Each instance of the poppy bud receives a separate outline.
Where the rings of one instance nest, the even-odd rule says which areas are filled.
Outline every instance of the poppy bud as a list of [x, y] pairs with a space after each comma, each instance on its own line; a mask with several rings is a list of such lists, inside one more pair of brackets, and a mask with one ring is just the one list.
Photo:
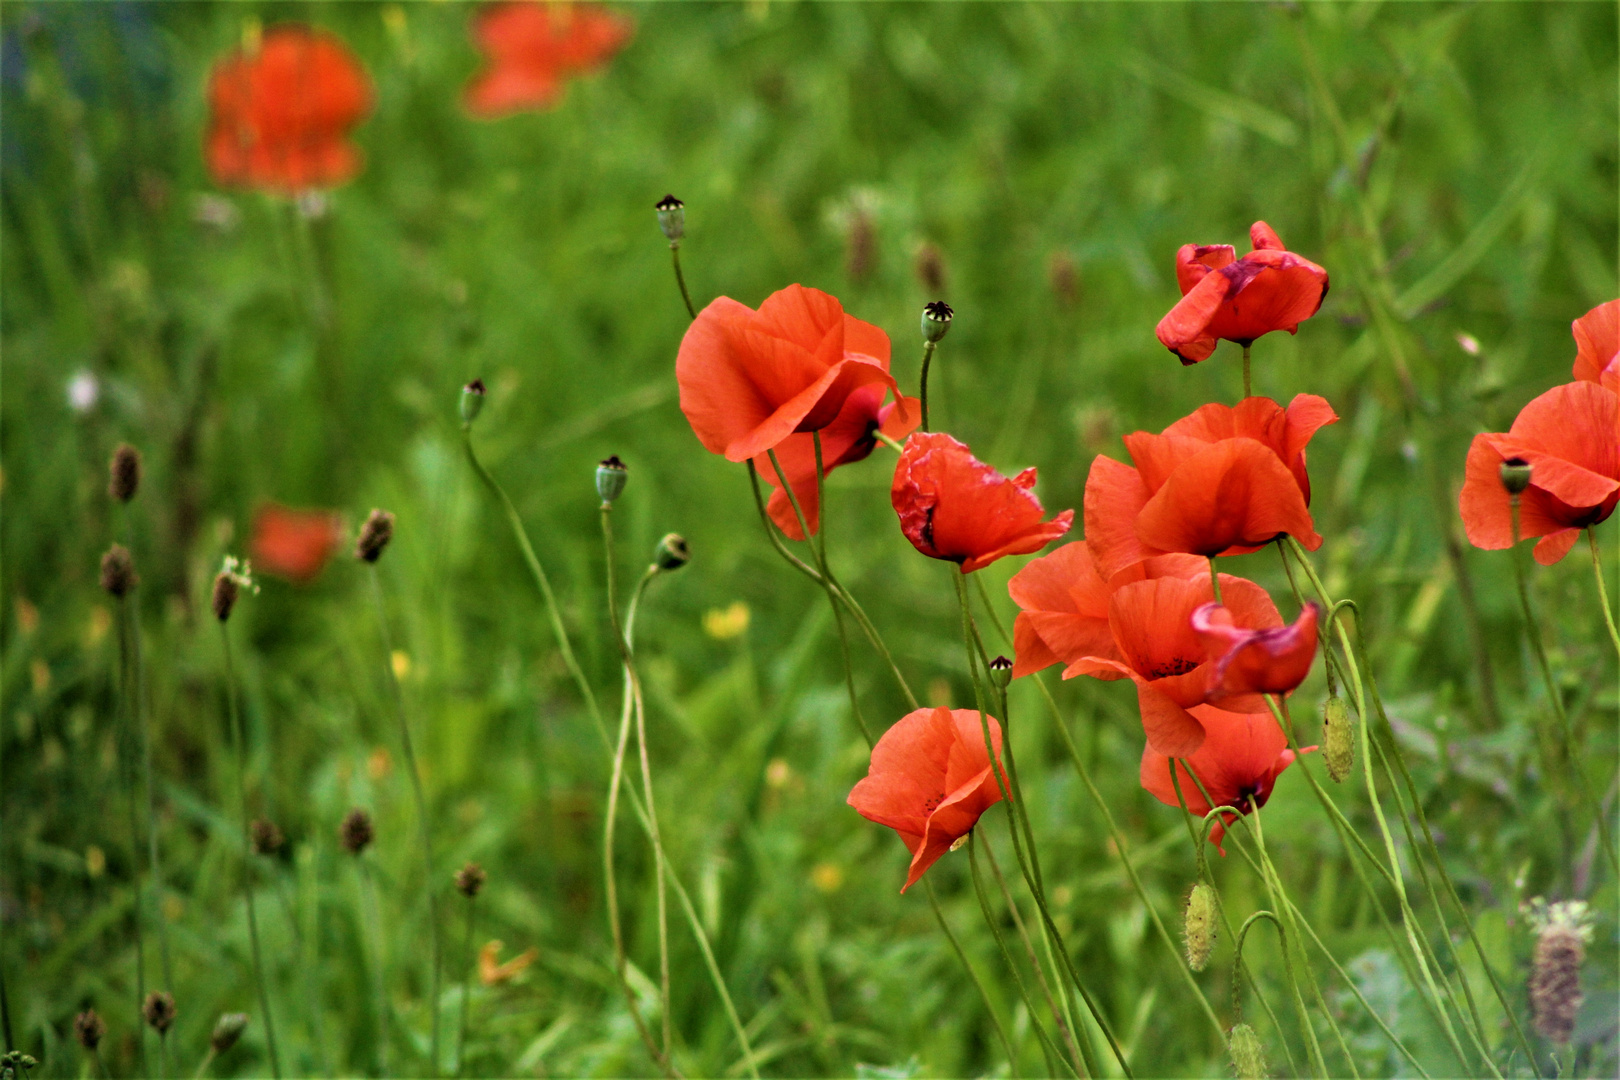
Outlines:
[[1528, 917], [1537, 934], [1529, 992], [1535, 1026], [1538, 1032], [1556, 1044], [1565, 1045], [1571, 1041], [1577, 1014], [1584, 999], [1580, 981], [1585, 945], [1592, 936], [1587, 904], [1582, 901], [1563, 901], [1548, 905], [1539, 897], [1529, 903]]
[[687, 542], [677, 533], [668, 533], [658, 542], [654, 555], [654, 562], [662, 571], [673, 571], [685, 566], [691, 558]]
[[1530, 464], [1522, 458], [1515, 457], [1504, 460], [1500, 468], [1500, 479], [1503, 487], [1511, 495], [1516, 496], [1522, 493], [1530, 484], [1532, 471]]
[[113, 544], [102, 557], [100, 569], [100, 583], [102, 588], [111, 595], [120, 599], [138, 585], [139, 577], [134, 568], [132, 557], [128, 549], [119, 544]]
[[391, 540], [394, 527], [394, 514], [380, 509], [373, 509], [363, 525], [356, 545], [355, 554], [357, 558], [370, 563], [375, 563]]
[[106, 1033], [106, 1024], [93, 1008], [76, 1015], [74, 1022], [74, 1035], [78, 1042], [88, 1051], [95, 1052]]
[[222, 570], [215, 578], [211, 598], [211, 608], [217, 619], [221, 622], [227, 621], [239, 597], [240, 588], [233, 575]]
[[459, 405], [460, 418], [464, 427], [469, 427], [476, 418], [483, 407], [486, 391], [485, 385], [481, 379], [474, 379], [462, 388]]
[[1189, 967], [1196, 972], [1204, 970], [1211, 954], [1217, 933], [1216, 921], [1218, 912], [1216, 895], [1212, 887], [1200, 880], [1192, 887], [1186, 902], [1184, 912], [1184, 940]]
[[339, 832], [340, 842], [344, 849], [357, 857], [372, 842], [374, 835], [372, 821], [368, 813], [362, 809], [357, 808], [351, 810], [342, 821]]
[[453, 876], [456, 890], [469, 899], [476, 897], [487, 879], [487, 874], [480, 865], [474, 862], [469, 862]]
[[176, 1004], [171, 994], [165, 991], [151, 991], [144, 1000], [142, 1007], [142, 1016], [147, 1023], [163, 1036], [173, 1024], [177, 1015]]
[[628, 476], [627, 467], [617, 455], [613, 455], [600, 462], [596, 470], [596, 490], [604, 505], [611, 505], [621, 494], [627, 482]]
[[270, 856], [277, 854], [285, 846], [285, 836], [275, 823], [266, 818], [257, 818], [250, 824], [250, 836], [252, 849], [256, 854]]
[[137, 493], [142, 473], [142, 460], [139, 450], [127, 443], [121, 443], [116, 447], [110, 460], [108, 493], [110, 497], [118, 501], [128, 503]]
[[950, 327], [954, 314], [953, 309], [943, 301], [933, 301], [924, 306], [921, 322], [921, 330], [926, 343], [936, 343], [944, 338]]
[[239, 1039], [249, 1022], [249, 1016], [245, 1013], [235, 1012], [222, 1014], [217, 1021], [210, 1036], [210, 1048], [216, 1054], [222, 1054], [229, 1050]]
[[16, 1050], [0, 1055], [0, 1077], [4, 1077], [8, 1080], [19, 1075], [26, 1075], [27, 1071], [37, 1066], [38, 1062], [33, 1056]]
[[1236, 1077], [1240, 1080], [1262, 1080], [1267, 1074], [1263, 1047], [1257, 1034], [1247, 1023], [1239, 1022], [1229, 1032], [1229, 1052]]
[[1004, 689], [1010, 684], [1014, 666], [1013, 662], [1004, 656], [999, 655], [988, 663], [988, 667], [990, 683], [998, 688]]
[[684, 237], [684, 202], [672, 194], [668, 194], [655, 204], [660, 229], [673, 246], [677, 246]]
[[1353, 763], [1353, 728], [1347, 706], [1343, 699], [1335, 695], [1327, 699], [1324, 709], [1323, 742], [1324, 761], [1329, 775], [1335, 782], [1342, 782], [1350, 773]]

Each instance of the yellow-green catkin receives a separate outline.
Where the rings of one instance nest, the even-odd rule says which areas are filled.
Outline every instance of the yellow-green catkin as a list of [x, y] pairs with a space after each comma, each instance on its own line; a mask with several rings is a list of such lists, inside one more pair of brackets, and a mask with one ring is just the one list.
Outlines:
[[1210, 957], [1216, 937], [1217, 901], [1213, 887], [1201, 881], [1194, 885], [1188, 895], [1184, 910], [1184, 940], [1188, 965], [1195, 973], [1204, 970]]
[[1323, 734], [1323, 756], [1327, 771], [1333, 781], [1341, 782], [1351, 773], [1354, 757], [1353, 724], [1346, 704], [1342, 698], [1335, 695], [1327, 699], [1324, 709]]
[[1254, 1029], [1246, 1023], [1240, 1021], [1229, 1032], [1229, 1051], [1235, 1075], [1239, 1080], [1263, 1080], [1267, 1075], [1263, 1046]]

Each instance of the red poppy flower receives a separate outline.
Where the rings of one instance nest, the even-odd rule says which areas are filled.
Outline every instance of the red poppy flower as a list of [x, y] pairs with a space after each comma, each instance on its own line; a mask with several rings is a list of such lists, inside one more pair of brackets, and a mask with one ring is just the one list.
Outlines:
[[1158, 324], [1157, 335], [1161, 343], [1177, 355], [1186, 366], [1211, 356], [1220, 338], [1247, 346], [1262, 335], [1279, 329], [1295, 334], [1299, 323], [1317, 313], [1330, 285], [1325, 269], [1286, 250], [1274, 231], [1262, 220], [1250, 228], [1252, 251], [1239, 260], [1232, 245], [1182, 245], [1177, 254], [1177, 278], [1183, 297]]
[[258, 188], [288, 194], [339, 184], [357, 175], [363, 162], [360, 152], [348, 139], [350, 130], [371, 110], [371, 84], [358, 60], [341, 40], [327, 32], [291, 23], [266, 31], [256, 52], [233, 51], [216, 63], [207, 86], [211, 115], [205, 150], [208, 167], [217, 183]]
[[1250, 397], [1235, 407], [1213, 404], [1204, 406], [1156, 435], [1140, 431], [1124, 437], [1136, 468], [1099, 456], [1093, 463], [1086, 486], [1084, 507], [1087, 540], [1100, 573], [1110, 575], [1142, 559], [1171, 551], [1209, 556], [1247, 553], [1287, 532], [1313, 551], [1321, 545], [1308, 510], [1310, 488], [1306, 465], [1306, 446], [1317, 430], [1338, 420], [1328, 403], [1317, 395], [1300, 394], [1284, 409], [1268, 398]]
[[251, 555], [257, 569], [300, 583], [308, 582], [317, 577], [343, 537], [338, 515], [328, 511], [302, 511], [271, 503], [261, 507], [254, 516]]
[[1193, 612], [1191, 626], [1213, 659], [1205, 701], [1229, 703], [1235, 695], [1291, 693], [1307, 677], [1316, 652], [1319, 605], [1309, 601], [1294, 624], [1253, 630], [1238, 625], [1231, 609], [1216, 603], [1204, 604]]
[[1595, 382], [1620, 395], [1620, 298], [1597, 306], [1572, 323], [1572, 332], [1577, 343], [1578, 352], [1573, 371], [1574, 379]]
[[1032, 490], [1037, 470], [1029, 468], [1010, 479], [975, 458], [964, 444], [943, 433], [916, 433], [908, 438], [895, 472], [890, 496], [905, 535], [919, 552], [930, 557], [959, 563], [963, 574], [974, 572], [1005, 556], [1032, 553], [1069, 531], [1074, 511], [1065, 509], [1050, 521], [1042, 521], [1044, 510]]
[[[846, 802], [870, 821], [895, 829], [913, 856], [902, 894], [961, 837], [969, 833], [985, 810], [1003, 798], [987, 752], [979, 711], [935, 708], [910, 712], [887, 731], [873, 748], [868, 775], [853, 788]], [[985, 717], [1000, 772], [1001, 727], [993, 717]]]
[[474, 18], [472, 32], [475, 43], [487, 55], [487, 65], [466, 88], [464, 99], [469, 111], [480, 118], [496, 118], [520, 111], [550, 108], [559, 100], [568, 78], [602, 65], [628, 42], [634, 29], [629, 20], [589, 4], [529, 2], [522, 0], [483, 7]]
[[[1136, 685], [1145, 734], [1158, 752], [1182, 757], [1195, 751], [1206, 735], [1193, 709], [1206, 702], [1218, 653], [1213, 653], [1192, 625], [1193, 613], [1215, 598], [1207, 574], [1196, 578], [1162, 577], [1138, 581], [1115, 589], [1109, 600], [1108, 621], [1113, 652], [1079, 657], [1064, 672], [1065, 679], [1084, 674], [1107, 680], [1130, 677]], [[1222, 594], [1234, 624], [1247, 630], [1264, 630], [1282, 626], [1282, 619], [1265, 590], [1249, 580], [1222, 574]], [[1252, 693], [1232, 697], [1222, 704], [1235, 711], [1260, 711], [1265, 703]]]
[[1466, 460], [1465, 481], [1459, 501], [1466, 534], [1473, 546], [1493, 551], [1512, 546], [1511, 499], [1500, 479], [1500, 468], [1507, 459], [1519, 459], [1531, 467], [1530, 484], [1520, 497], [1520, 538], [1541, 537], [1533, 552], [1537, 562], [1548, 566], [1562, 559], [1577, 540], [1580, 529], [1607, 520], [1620, 498], [1620, 397], [1595, 381], [1579, 381], [1554, 387], [1524, 406], [1508, 432], [1475, 435]]
[[[1180, 791], [1189, 812], [1201, 818], [1213, 807], [1193, 779], [1194, 775], [1217, 805], [1229, 805], [1249, 813], [1251, 797], [1255, 805], [1263, 806], [1268, 801], [1277, 777], [1296, 759], [1295, 751], [1288, 749], [1286, 738], [1270, 713], [1234, 713], [1205, 704], [1192, 710], [1208, 734], [1200, 748], [1191, 755], [1172, 755], [1185, 760], [1176, 764]], [[1140, 767], [1140, 784], [1160, 801], [1175, 808], [1181, 805], [1170, 775], [1171, 758], [1149, 746], [1144, 749]], [[1210, 839], [1224, 855], [1222, 843], [1226, 826], [1236, 819], [1228, 813], [1211, 828]]]
[[824, 429], [838, 418], [849, 395], [862, 386], [881, 384], [898, 394], [898, 387], [889, 372], [890, 343], [884, 331], [844, 313], [837, 299], [820, 291], [794, 284], [769, 296], [756, 311], [726, 297], [719, 297], [700, 312], [682, 339], [676, 363], [681, 408], [704, 447], [737, 463], [764, 453], [796, 433]]
[[[873, 383], [851, 392], [836, 419], [821, 431], [823, 469], [829, 475], [835, 467], [864, 460], [877, 445], [876, 431], [896, 440], [905, 438], [919, 425], [921, 416], [919, 399], [903, 397], [884, 406], [885, 386]], [[814, 436], [808, 432], [791, 435], [774, 449], [813, 534], [819, 529], [819, 495], [817, 490]], [[767, 506], [770, 516], [790, 539], [805, 540], [796, 514], [767, 453], [754, 457], [755, 467], [774, 489]]]

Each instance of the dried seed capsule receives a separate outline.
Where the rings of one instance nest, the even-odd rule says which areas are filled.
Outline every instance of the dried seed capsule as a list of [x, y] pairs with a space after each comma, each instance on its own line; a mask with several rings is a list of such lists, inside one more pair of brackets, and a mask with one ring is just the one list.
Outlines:
[[660, 229], [674, 247], [684, 238], [684, 202], [671, 194], [667, 194], [655, 204]]
[[350, 853], [357, 856], [373, 841], [374, 835], [372, 820], [365, 810], [357, 808], [351, 810], [342, 821], [339, 832], [340, 842], [344, 849]]
[[662, 571], [673, 571], [685, 566], [690, 560], [691, 556], [687, 543], [678, 533], [668, 533], [659, 541], [654, 554], [654, 562]]
[[487, 879], [487, 874], [480, 865], [475, 862], [468, 862], [461, 870], [457, 871], [454, 877], [455, 886], [458, 892], [470, 899], [476, 897]]
[[100, 568], [100, 585], [106, 592], [117, 598], [122, 598], [138, 585], [139, 577], [134, 568], [132, 556], [127, 548], [119, 544], [113, 544], [102, 557]]
[[138, 490], [142, 474], [142, 460], [140, 452], [129, 443], [121, 443], [116, 447], [110, 460], [108, 493], [111, 498], [126, 503], [133, 499]]
[[100, 1042], [106, 1033], [106, 1024], [92, 1007], [76, 1015], [74, 1022], [74, 1036], [85, 1049], [93, 1052], [97, 1050]]
[[366, 562], [375, 563], [390, 542], [393, 534], [395, 519], [393, 513], [380, 509], [372, 509], [363, 525], [357, 541], [355, 552], [356, 557]]
[[934, 301], [925, 305], [922, 315], [921, 324], [922, 335], [927, 343], [936, 343], [942, 339], [950, 329], [955, 311], [943, 301]]
[[142, 1015], [146, 1022], [161, 1035], [165, 1034], [173, 1024], [177, 1016], [176, 1004], [171, 994], [165, 991], [151, 991], [145, 998], [142, 1007]]
[[1208, 962], [1216, 939], [1218, 911], [1216, 894], [1210, 884], [1200, 881], [1195, 883], [1188, 895], [1184, 910], [1184, 940], [1189, 967], [1196, 972], [1204, 970]]
[[210, 1036], [210, 1047], [215, 1054], [222, 1054], [229, 1050], [239, 1039], [249, 1022], [249, 1015], [239, 1012], [221, 1014]]
[[1323, 747], [1323, 757], [1329, 776], [1336, 782], [1341, 782], [1350, 774], [1354, 759], [1354, 735], [1353, 724], [1346, 703], [1337, 695], [1328, 698], [1324, 706]]
[[1229, 1051], [1233, 1068], [1238, 1080], [1263, 1080], [1267, 1074], [1263, 1047], [1257, 1034], [1247, 1023], [1239, 1022], [1229, 1032]]
[[604, 504], [612, 504], [624, 490], [628, 477], [627, 467], [617, 455], [612, 455], [598, 463], [595, 476], [597, 492]]

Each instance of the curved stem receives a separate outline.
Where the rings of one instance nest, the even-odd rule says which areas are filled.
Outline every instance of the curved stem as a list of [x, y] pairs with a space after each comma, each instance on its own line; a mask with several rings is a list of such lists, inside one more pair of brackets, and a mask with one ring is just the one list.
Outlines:
[[931, 341], [925, 341], [920, 376], [921, 428], [922, 432], [931, 432], [929, 406], [928, 379], [931, 361], [938, 343]]
[[1599, 599], [1608, 633], [1618, 655], [1620, 655], [1620, 627], [1617, 627], [1614, 614], [1611, 609], [1606, 586], [1595, 526], [1587, 526], [1586, 532]]
[[938, 902], [931, 880], [925, 876], [923, 882], [932, 910], [941, 929], [979, 993], [985, 1007], [1007, 1056], [1009, 1076], [1018, 1077], [1017, 1059], [1010, 1040], [985, 985], [972, 965], [955, 934], [951, 929]]
[[[1309, 1012], [1306, 1007], [1294, 968], [1292, 954], [1297, 948], [1297, 929], [1284, 934], [1279, 923], [1285, 972], [1305, 1036], [1308, 1049], [1320, 1076], [1326, 1079], [1329, 1075]], [[1288, 913], [1281, 882], [1265, 845], [1258, 801], [1251, 796], [1249, 800], [1250, 820], [1264, 873], [1263, 878], [1267, 892], [1271, 896], [1273, 905]]]
[[695, 319], [696, 315], [695, 307], [690, 297], [681, 266], [678, 241], [671, 241], [670, 246], [675, 277], [690, 318]]

